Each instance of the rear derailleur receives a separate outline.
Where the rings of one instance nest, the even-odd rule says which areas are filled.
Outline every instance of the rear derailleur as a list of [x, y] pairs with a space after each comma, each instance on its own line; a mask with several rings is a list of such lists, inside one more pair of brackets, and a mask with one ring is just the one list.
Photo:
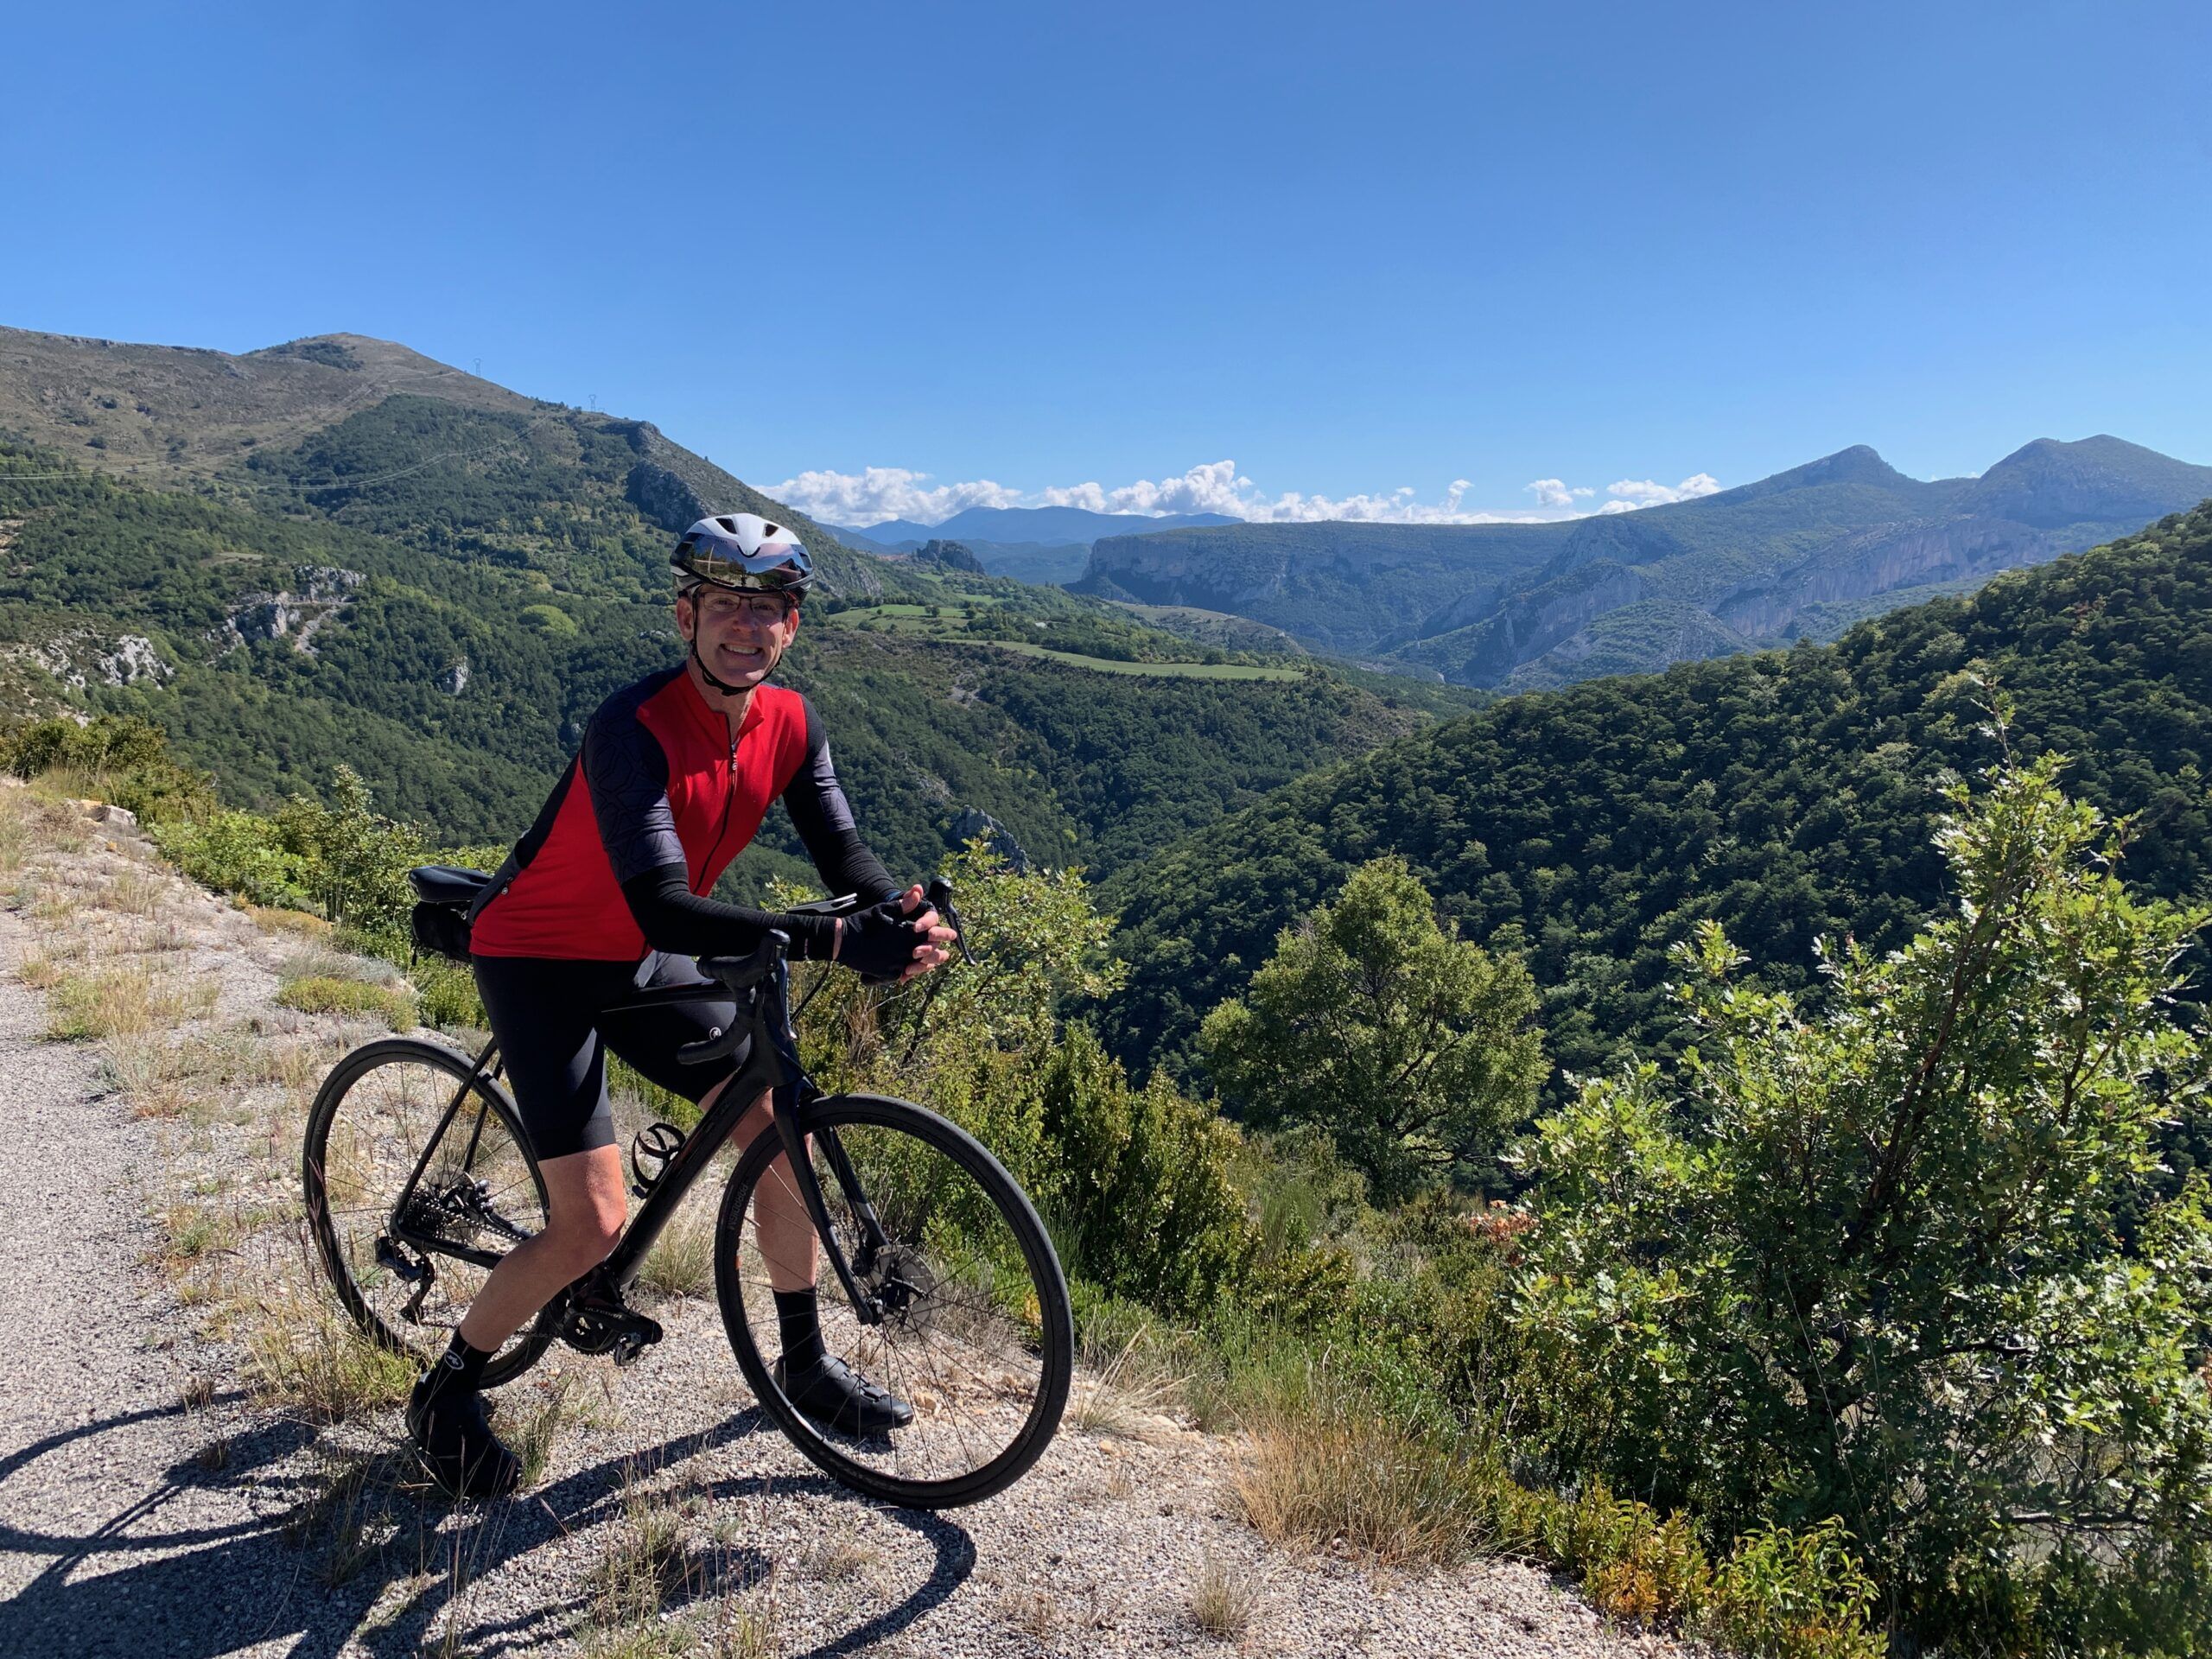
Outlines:
[[555, 1333], [579, 1351], [591, 1355], [611, 1355], [618, 1367], [633, 1363], [645, 1348], [663, 1340], [664, 1331], [657, 1321], [630, 1308], [601, 1271], [596, 1269], [565, 1294]]

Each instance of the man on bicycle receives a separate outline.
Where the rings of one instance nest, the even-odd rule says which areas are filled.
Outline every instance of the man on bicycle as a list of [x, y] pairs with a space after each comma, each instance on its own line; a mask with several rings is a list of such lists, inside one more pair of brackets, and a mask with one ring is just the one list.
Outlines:
[[[873, 980], [907, 979], [941, 966], [955, 938], [914, 886], [901, 892], [858, 836], [814, 710], [798, 692], [766, 683], [796, 634], [811, 565], [796, 535], [753, 514], [702, 518], [677, 543], [676, 620], [687, 659], [613, 695], [594, 714], [577, 755], [473, 911], [470, 949], [479, 988], [547, 1190], [547, 1225], [499, 1261], [473, 1301], [447, 1350], [415, 1387], [405, 1414], [410, 1440], [430, 1472], [455, 1497], [497, 1496], [519, 1484], [520, 1463], [489, 1427], [479, 1389], [486, 1360], [556, 1294], [600, 1264], [626, 1223], [625, 1185], [605, 1079], [608, 1048], [656, 1083], [707, 1107], [746, 1058], [694, 1069], [677, 1061], [678, 1048], [728, 1030], [737, 1016], [728, 1000], [606, 1013], [630, 988], [708, 982], [690, 957], [749, 954], [772, 926], [789, 935], [794, 957], [842, 962]], [[795, 1195], [773, 1203], [764, 1187], [760, 1227], [780, 1328], [778, 1384], [805, 1415], [850, 1434], [878, 1433], [911, 1420], [912, 1408], [824, 1351], [816, 1308], [813, 1226]], [[830, 892], [857, 893], [863, 908], [842, 917], [779, 914], [719, 903], [705, 896], [780, 798]], [[740, 1147], [769, 1126], [770, 1096], [764, 1093], [736, 1131]]]

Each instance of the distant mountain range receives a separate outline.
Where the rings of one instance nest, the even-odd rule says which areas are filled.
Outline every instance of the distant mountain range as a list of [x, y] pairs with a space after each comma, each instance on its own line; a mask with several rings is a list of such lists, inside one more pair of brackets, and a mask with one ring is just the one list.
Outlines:
[[1075, 590], [1108, 598], [1228, 612], [1275, 625], [1317, 648], [1462, 684], [1529, 690], [1808, 639], [1826, 640], [1865, 615], [1973, 587], [1998, 571], [2082, 550], [2212, 496], [2212, 471], [2102, 435], [2073, 442], [2036, 440], [1975, 478], [1916, 481], [1861, 445], [1747, 486], [1677, 505], [1548, 524], [1432, 526], [1360, 524], [1254, 524], [1100, 537]]
[[1168, 514], [1105, 513], [1065, 506], [1027, 509], [969, 508], [933, 526], [899, 518], [864, 527], [830, 526], [848, 544], [883, 555], [912, 552], [931, 539], [959, 541], [975, 551], [988, 571], [1025, 582], [1058, 584], [1071, 582], [1084, 571], [1093, 543], [1100, 537], [1230, 525], [1241, 520], [1217, 513]]

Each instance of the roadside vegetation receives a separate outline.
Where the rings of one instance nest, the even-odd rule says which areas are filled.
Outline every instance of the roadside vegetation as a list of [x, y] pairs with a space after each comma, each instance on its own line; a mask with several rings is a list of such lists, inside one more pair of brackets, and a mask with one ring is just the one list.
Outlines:
[[[950, 861], [981, 964], [890, 993], [807, 966], [803, 1043], [824, 1086], [887, 1089], [923, 1098], [980, 1133], [1040, 1202], [1072, 1279], [1086, 1366], [1073, 1415], [1102, 1433], [1164, 1411], [1249, 1436], [1240, 1491], [1252, 1523], [1275, 1542], [1411, 1564], [1510, 1553], [1558, 1567], [1608, 1616], [1701, 1634], [1743, 1654], [1814, 1656], [1919, 1652], [2202, 1654], [2212, 1620], [2212, 1197], [2156, 1155], [2165, 1127], [2201, 1112], [2206, 1055], [2183, 1001], [2182, 962], [2206, 914], [2131, 893], [2123, 880], [2127, 831], [2063, 794], [2057, 762], [2005, 762], [1951, 797], [1938, 841], [1956, 899], [1891, 956], [1834, 943], [1817, 1001], [1758, 986], [1719, 927], [1703, 929], [1673, 960], [1684, 1049], [1598, 1076], [1533, 1122], [1543, 1049], [1525, 969], [1458, 938], [1405, 864], [1381, 860], [1281, 938], [1249, 992], [1208, 1020], [1208, 1057], [1236, 1122], [1159, 1075], [1138, 1087], [1085, 1023], [1121, 979], [1109, 917], [1078, 874], [1014, 870], [978, 844]], [[465, 973], [407, 957], [404, 870], [437, 854], [420, 832], [378, 815], [357, 782], [264, 819], [224, 808], [140, 730], [102, 723], [16, 734], [15, 767], [36, 761], [45, 793], [98, 793], [142, 811], [168, 857], [296, 939], [280, 996], [373, 1020], [467, 1027], [479, 1017]], [[304, 1306], [268, 1376], [304, 1408], [342, 1415], [401, 1386], [362, 1363], [334, 1319]], [[105, 987], [60, 1016], [122, 1031], [152, 996], [97, 966], [44, 959], [35, 969]], [[1233, 1629], [1245, 1592], [1214, 1581], [1193, 1587], [1193, 1620]], [[683, 1240], [653, 1271], [665, 1294], [695, 1294], [705, 1275]], [[180, 1217], [181, 1262], [219, 1251], [223, 1220]], [[389, 960], [391, 974], [335, 974], [325, 938]]]

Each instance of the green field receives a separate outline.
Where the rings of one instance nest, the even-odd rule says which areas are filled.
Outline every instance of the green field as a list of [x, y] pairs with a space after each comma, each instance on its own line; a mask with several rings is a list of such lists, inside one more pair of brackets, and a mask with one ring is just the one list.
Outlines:
[[1296, 680], [1302, 677], [1300, 670], [1233, 664], [1177, 662], [1130, 662], [1084, 656], [1015, 641], [991, 640], [978, 643], [1029, 656], [1047, 658], [1083, 668], [1115, 674], [1221, 680]]
[[825, 625], [835, 629], [891, 632], [912, 639], [963, 639], [977, 645], [992, 645], [1027, 656], [1046, 658], [1103, 672], [1130, 675], [1225, 680], [1294, 680], [1301, 677], [1298, 669], [1221, 663], [1184, 661], [1139, 661], [1105, 658], [1029, 642], [971, 634], [970, 625], [979, 613], [999, 608], [999, 601], [989, 596], [963, 595], [967, 604], [933, 606], [915, 602], [890, 602], [831, 613], [823, 619]]

